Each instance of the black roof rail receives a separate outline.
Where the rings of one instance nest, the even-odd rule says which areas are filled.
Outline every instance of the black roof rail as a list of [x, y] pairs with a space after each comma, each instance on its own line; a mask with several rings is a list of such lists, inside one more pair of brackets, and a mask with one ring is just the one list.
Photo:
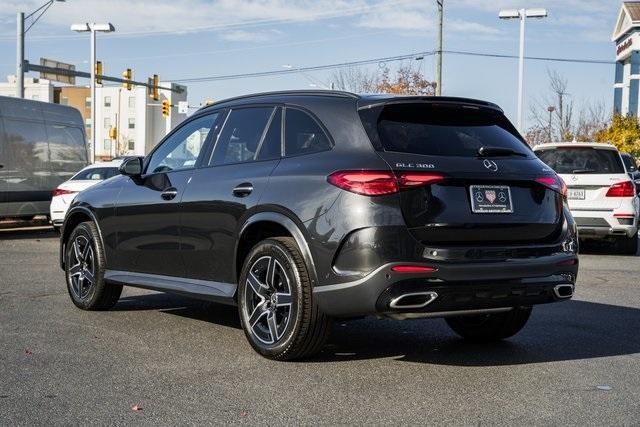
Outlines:
[[325, 96], [342, 97], [356, 99], [360, 99], [360, 96], [352, 92], [333, 90], [285, 90], [281, 91], [277, 91], [265, 92], [250, 94], [224, 99], [202, 107], [201, 109], [204, 109], [239, 100], [262, 97], [277, 96]]

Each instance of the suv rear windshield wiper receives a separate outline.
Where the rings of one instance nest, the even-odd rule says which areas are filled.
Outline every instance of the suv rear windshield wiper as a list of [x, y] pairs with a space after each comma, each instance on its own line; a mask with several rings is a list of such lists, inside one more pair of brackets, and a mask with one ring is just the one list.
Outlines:
[[478, 149], [478, 156], [482, 157], [495, 156], [514, 156], [512, 155], [518, 156], [527, 157], [526, 153], [519, 152], [507, 147], [483, 146]]

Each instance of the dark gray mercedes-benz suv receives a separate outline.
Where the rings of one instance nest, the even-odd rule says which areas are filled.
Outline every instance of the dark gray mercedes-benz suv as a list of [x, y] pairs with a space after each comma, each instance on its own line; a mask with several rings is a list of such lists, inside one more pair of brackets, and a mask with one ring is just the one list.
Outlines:
[[534, 155], [497, 105], [477, 100], [441, 97], [362, 96], [334, 91], [293, 91], [252, 95], [226, 100], [200, 110], [171, 132], [146, 158], [128, 158], [121, 167], [121, 174], [78, 194], [68, 212], [61, 237], [61, 261], [73, 303], [84, 310], [108, 309], [116, 303], [124, 285], [177, 293], [236, 305], [249, 343], [264, 356], [282, 360], [309, 356], [320, 349], [330, 329], [331, 319], [377, 315], [400, 319], [444, 317], [455, 332], [468, 339], [484, 341], [509, 337], [525, 326], [533, 305], [571, 299], [578, 269], [576, 226], [567, 208], [564, 182]]

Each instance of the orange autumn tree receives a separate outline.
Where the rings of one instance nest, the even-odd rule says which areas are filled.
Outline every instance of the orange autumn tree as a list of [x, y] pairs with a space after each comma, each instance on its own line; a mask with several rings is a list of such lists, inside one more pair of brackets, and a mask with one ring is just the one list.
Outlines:
[[436, 83], [426, 80], [419, 71], [413, 69], [409, 66], [402, 66], [396, 71], [395, 76], [391, 77], [389, 68], [385, 67], [382, 72], [376, 86], [376, 92], [381, 93], [412, 95], [435, 95]]

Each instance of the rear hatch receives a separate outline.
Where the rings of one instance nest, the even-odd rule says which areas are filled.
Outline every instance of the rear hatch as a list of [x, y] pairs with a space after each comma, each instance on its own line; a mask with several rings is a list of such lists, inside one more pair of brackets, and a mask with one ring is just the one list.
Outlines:
[[436, 178], [427, 185], [406, 188], [400, 193], [402, 212], [406, 223], [414, 237], [426, 244], [467, 245], [517, 244], [554, 241], [561, 234], [563, 219], [563, 201], [561, 183], [556, 174], [539, 161], [499, 109], [470, 103], [399, 101], [360, 108], [361, 119], [374, 146], [379, 154], [400, 177], [415, 173], [419, 175], [432, 175]]
[[605, 146], [577, 146], [552, 146], [536, 150], [538, 157], [561, 176], [565, 181], [568, 187], [568, 203], [571, 210], [584, 211], [610, 211], [620, 207], [623, 199], [619, 197], [607, 197], [608, 191], [616, 182], [629, 181], [629, 177], [625, 172], [619, 153], [615, 150]]

